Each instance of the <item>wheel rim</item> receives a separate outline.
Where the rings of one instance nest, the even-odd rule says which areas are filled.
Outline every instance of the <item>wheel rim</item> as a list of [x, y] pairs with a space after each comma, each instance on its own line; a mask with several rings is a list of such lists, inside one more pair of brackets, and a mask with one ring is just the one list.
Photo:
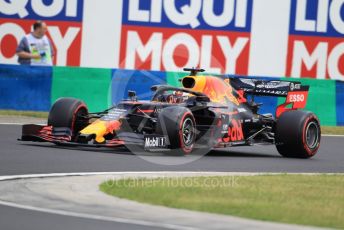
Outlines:
[[192, 145], [194, 137], [194, 124], [191, 118], [186, 118], [183, 123], [182, 129], [182, 133], [183, 137], [182, 139], [185, 146], [189, 146]]
[[318, 143], [319, 137], [319, 129], [317, 123], [313, 121], [308, 124], [306, 128], [306, 143], [309, 148], [312, 149], [316, 147]]

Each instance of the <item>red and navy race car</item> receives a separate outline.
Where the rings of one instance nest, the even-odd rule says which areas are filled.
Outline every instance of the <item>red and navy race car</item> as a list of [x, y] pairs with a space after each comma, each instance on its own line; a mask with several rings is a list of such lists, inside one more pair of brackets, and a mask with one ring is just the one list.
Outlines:
[[[179, 88], [166, 85], [158, 85], [152, 86], [153, 96], [150, 101], [139, 101], [134, 91], [128, 91], [128, 98], [100, 113], [89, 113], [86, 104], [75, 98], [62, 98], [56, 101], [49, 113], [48, 121], [46, 126], [28, 124], [23, 126], [21, 141], [39, 141], [50, 142], [60, 145], [74, 145], [79, 146], [110, 147], [124, 146], [145, 151], [165, 151], [171, 154], [185, 154], [217, 148], [224, 148], [238, 146], [250, 146], [260, 144], [267, 144], [276, 145], [278, 152], [285, 157], [308, 158], [314, 156], [319, 148], [321, 135], [320, 124], [318, 119], [314, 113], [301, 110], [306, 104], [309, 87], [297, 82], [266, 80], [260, 80], [248, 78], [196, 75], [204, 69], [183, 69], [191, 73], [180, 80], [183, 87]], [[285, 103], [276, 107], [276, 114], [260, 114], [259, 110], [262, 104], [256, 103], [254, 99], [255, 95], [286, 97]]]

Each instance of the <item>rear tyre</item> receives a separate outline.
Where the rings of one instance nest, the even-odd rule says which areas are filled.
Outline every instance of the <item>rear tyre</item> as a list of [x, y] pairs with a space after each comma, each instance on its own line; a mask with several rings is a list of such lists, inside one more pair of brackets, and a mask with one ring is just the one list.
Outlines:
[[80, 100], [72, 98], [59, 98], [54, 104], [51, 109], [49, 113], [48, 120], [48, 125], [56, 128], [63, 127], [69, 128], [71, 130], [73, 139], [78, 132], [88, 125], [88, 119], [82, 118], [82, 116], [88, 116], [88, 110], [86, 104]]
[[171, 150], [170, 155], [183, 155], [191, 153], [194, 147], [196, 136], [196, 125], [194, 117], [192, 113], [189, 109], [182, 107], [167, 107], [159, 114], [158, 118], [157, 133], [168, 136], [170, 146]]
[[307, 111], [301, 111], [296, 110], [284, 112], [277, 121], [276, 130], [276, 147], [278, 151], [281, 155], [285, 157], [298, 158], [310, 158], [316, 154], [320, 145], [321, 133], [320, 124], [318, 119], [315, 114]]

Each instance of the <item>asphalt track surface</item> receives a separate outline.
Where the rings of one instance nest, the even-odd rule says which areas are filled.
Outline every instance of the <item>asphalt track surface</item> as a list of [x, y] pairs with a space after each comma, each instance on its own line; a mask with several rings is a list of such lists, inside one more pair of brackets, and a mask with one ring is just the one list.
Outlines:
[[[77, 148], [60, 148], [51, 144], [35, 144], [16, 141], [20, 136], [21, 126], [15, 125], [0, 125], [0, 176], [9, 175], [51, 173], [86, 172], [161, 171], [218, 171], [241, 172], [307, 172], [344, 173], [344, 137], [323, 136], [319, 151], [316, 156], [310, 159], [291, 159], [283, 158], [279, 155], [274, 146], [238, 147], [224, 151], [213, 151], [200, 159], [181, 165], [164, 165], [152, 163], [136, 155], [124, 150]], [[77, 218], [18, 209], [0, 205], [0, 229], [7, 229], [51, 229], [148, 229], [143, 226]], [[157, 159], [162, 158], [166, 161], [172, 156], [156, 156]]]

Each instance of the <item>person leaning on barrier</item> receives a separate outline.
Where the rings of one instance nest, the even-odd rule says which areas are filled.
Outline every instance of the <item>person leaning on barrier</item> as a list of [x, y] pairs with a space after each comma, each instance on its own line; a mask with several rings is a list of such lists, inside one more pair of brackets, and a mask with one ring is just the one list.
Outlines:
[[24, 36], [17, 47], [16, 52], [18, 59], [19, 64], [26, 65], [41, 65], [50, 66], [53, 64], [52, 59], [54, 55], [53, 47], [51, 42], [46, 35], [47, 27], [46, 23], [42, 21], [36, 21], [33, 25], [33, 32], [30, 33]]

